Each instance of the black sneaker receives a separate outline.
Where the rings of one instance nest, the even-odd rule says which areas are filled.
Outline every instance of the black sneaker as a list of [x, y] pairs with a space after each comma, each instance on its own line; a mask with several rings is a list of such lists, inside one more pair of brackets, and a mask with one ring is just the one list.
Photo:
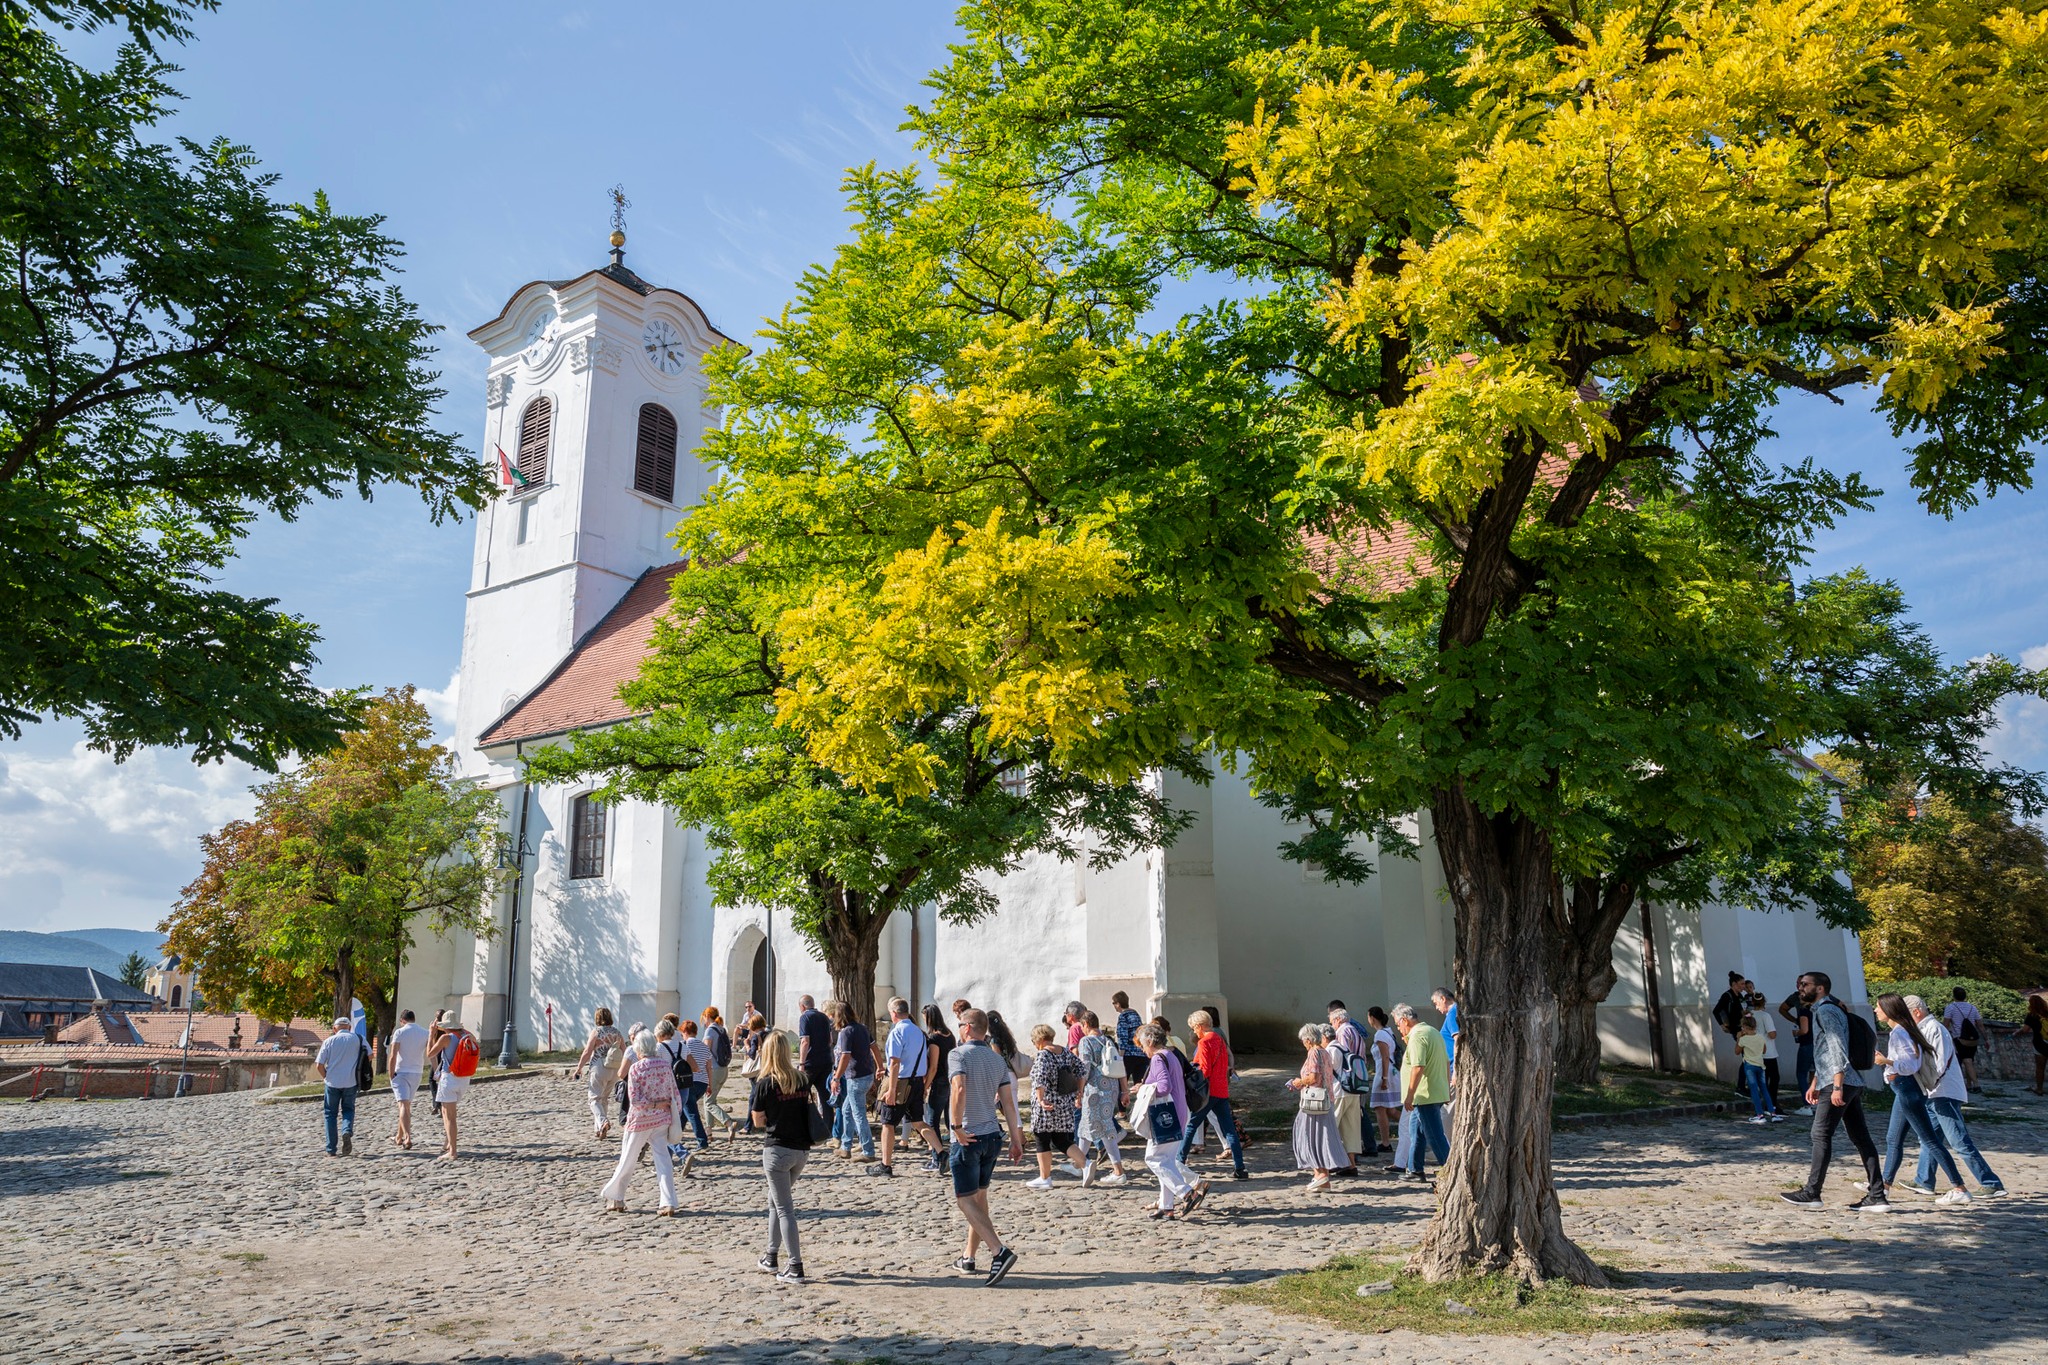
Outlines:
[[778, 1272], [776, 1277], [779, 1282], [801, 1285], [806, 1284], [807, 1280], [801, 1262], [793, 1262]]
[[925, 1172], [945, 1173], [949, 1169], [943, 1154], [935, 1153], [928, 1157], [920, 1169]]
[[340, 1150], [340, 1154], [345, 1157], [352, 1155], [352, 1134], [343, 1133], [340, 1140], [341, 1145]]
[[1801, 1189], [1795, 1191], [1781, 1192], [1779, 1196], [1781, 1200], [1797, 1207], [1819, 1209], [1823, 1204], [1821, 1197]]
[[1860, 1213], [1889, 1213], [1893, 1209], [1882, 1189], [1870, 1192], [1850, 1205], [1851, 1210]]
[[893, 1177], [894, 1173], [891, 1165], [878, 1162], [867, 1167], [864, 1173], [870, 1176]]
[[1018, 1259], [1017, 1254], [1007, 1245], [995, 1253], [991, 1263], [991, 1267], [985, 1280], [985, 1287], [993, 1287], [999, 1284], [1012, 1268]]
[[966, 1257], [955, 1259], [954, 1268], [963, 1274], [972, 1275], [981, 1273], [974, 1260]]
[[757, 1268], [765, 1272], [773, 1273], [778, 1270], [778, 1258], [776, 1254], [771, 1252], [760, 1258], [757, 1262]]
[[1243, 1168], [1238, 1168], [1233, 1171], [1232, 1176], [1232, 1180], [1245, 1180], [1249, 1179], [1249, 1172]]

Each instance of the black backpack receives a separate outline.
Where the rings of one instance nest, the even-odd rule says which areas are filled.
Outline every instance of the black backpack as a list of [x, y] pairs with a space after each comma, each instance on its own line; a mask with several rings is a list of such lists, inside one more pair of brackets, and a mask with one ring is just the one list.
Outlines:
[[714, 1023], [708, 1026], [706, 1033], [706, 1041], [711, 1050], [715, 1065], [724, 1068], [730, 1066], [733, 1050], [730, 1038], [726, 1030], [720, 1025]]
[[1054, 1068], [1054, 1091], [1059, 1096], [1070, 1097], [1080, 1093], [1088, 1070], [1086, 1066], [1070, 1053], [1063, 1054]]
[[1848, 1010], [1843, 1007], [1848, 1022], [1848, 1049], [1850, 1066], [1859, 1071], [1870, 1069], [1875, 1065], [1877, 1039], [1873, 1023], [1859, 1012]]
[[663, 1050], [670, 1054], [670, 1068], [679, 1094], [683, 1094], [696, 1077], [689, 1052], [679, 1034], [670, 1040], [661, 1044]]
[[356, 1085], [359, 1090], [367, 1090], [374, 1082], [373, 1062], [370, 1044], [358, 1034], [358, 1057], [356, 1067]]
[[1191, 1113], [1206, 1106], [1210, 1099], [1207, 1081], [1200, 1071], [1191, 1065], [1178, 1048], [1167, 1049], [1179, 1064], [1182, 1076], [1186, 1101]]

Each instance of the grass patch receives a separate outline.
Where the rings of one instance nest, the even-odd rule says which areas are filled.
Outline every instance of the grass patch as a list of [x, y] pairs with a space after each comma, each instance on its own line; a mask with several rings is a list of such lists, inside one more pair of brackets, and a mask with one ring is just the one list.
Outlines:
[[261, 1263], [268, 1259], [265, 1253], [250, 1251], [224, 1253], [224, 1259], [234, 1260], [250, 1266]]
[[1732, 1088], [1703, 1077], [1656, 1072], [1643, 1068], [1612, 1066], [1604, 1067], [1597, 1085], [1560, 1085], [1551, 1104], [1553, 1116], [1624, 1113], [1672, 1106], [1731, 1101], [1734, 1097]]
[[[1552, 1282], [1532, 1289], [1504, 1273], [1433, 1284], [1403, 1273], [1400, 1258], [1344, 1255], [1314, 1270], [1223, 1291], [1227, 1300], [1253, 1304], [1283, 1313], [1320, 1318], [1358, 1332], [1375, 1332], [1399, 1329], [1425, 1333], [1507, 1335], [1574, 1335], [1597, 1332], [1630, 1333], [1692, 1329], [1734, 1321], [1733, 1315], [1689, 1309], [1644, 1308], [1618, 1293]], [[1391, 1289], [1362, 1299], [1357, 1292], [1361, 1285], [1391, 1281]], [[1462, 1312], [1446, 1306], [1454, 1303], [1470, 1311]]]

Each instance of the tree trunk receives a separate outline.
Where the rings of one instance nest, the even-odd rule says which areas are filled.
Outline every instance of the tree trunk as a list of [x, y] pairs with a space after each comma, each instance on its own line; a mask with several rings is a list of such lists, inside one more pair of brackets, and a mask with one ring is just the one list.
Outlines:
[[876, 915], [857, 893], [838, 891], [832, 912], [825, 919], [822, 945], [824, 961], [835, 997], [848, 1005], [856, 1020], [873, 1032], [875, 1027], [874, 993], [879, 956], [879, 943], [888, 915]]
[[1613, 943], [1635, 900], [1636, 881], [1631, 874], [1608, 878], [1576, 877], [1570, 885], [1568, 901], [1564, 885], [1554, 883], [1551, 985], [1558, 1004], [1558, 1030], [1555, 1084], [1597, 1085], [1601, 1055], [1597, 1008], [1608, 996], [1619, 978], [1613, 966]]
[[1598, 1007], [1616, 980], [1610, 964], [1603, 984], [1590, 983], [1578, 973], [1566, 974], [1556, 984], [1558, 1019], [1555, 1084], [1592, 1086], [1598, 1083], [1601, 1052], [1598, 1022]]
[[1438, 1180], [1438, 1210], [1408, 1268], [1433, 1282], [1466, 1274], [1505, 1271], [1531, 1283], [1558, 1276], [1580, 1284], [1605, 1285], [1604, 1274], [1564, 1235], [1551, 1170], [1551, 1107], [1557, 1014], [1550, 976], [1554, 955], [1552, 850], [1547, 834], [1528, 820], [1509, 814], [1487, 815], [1457, 785], [1437, 793], [1431, 808], [1448, 890], [1454, 903], [1461, 1028], [1449, 1159]]

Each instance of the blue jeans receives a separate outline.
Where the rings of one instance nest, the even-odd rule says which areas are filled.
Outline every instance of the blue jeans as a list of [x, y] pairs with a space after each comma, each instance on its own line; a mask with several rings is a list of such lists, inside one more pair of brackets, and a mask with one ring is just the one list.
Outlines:
[[326, 1150], [330, 1155], [338, 1151], [337, 1119], [339, 1133], [352, 1136], [357, 1088], [353, 1086], [342, 1088], [327, 1086], [324, 1092], [323, 1107], [325, 1130]]
[[[1928, 1113], [1945, 1138], [1947, 1146], [1984, 1188], [2003, 1190], [2002, 1182], [1989, 1167], [1972, 1140], [1961, 1112], [1960, 1102], [1949, 1098], [1929, 1098], [1925, 1102]], [[1933, 1169], [1932, 1154], [1923, 1140], [1920, 1156], [1918, 1180], [1923, 1185], [1930, 1185]]]
[[1212, 1097], [1207, 1104], [1191, 1113], [1186, 1133], [1180, 1145], [1179, 1156], [1182, 1161], [1186, 1160], [1192, 1147], [1202, 1132], [1206, 1117], [1213, 1116], [1230, 1152], [1235, 1170], [1242, 1173], [1245, 1169], [1242, 1142], [1235, 1124], [1231, 1102], [1227, 1097]]
[[1413, 1109], [1416, 1119], [1416, 1136], [1412, 1147], [1409, 1168], [1411, 1173], [1419, 1175], [1423, 1172], [1425, 1142], [1434, 1153], [1440, 1166], [1448, 1159], [1448, 1140], [1442, 1121], [1442, 1103], [1417, 1103]]
[[1741, 1077], [1747, 1087], [1756, 1115], [1766, 1115], [1777, 1111], [1770, 1097], [1765, 1069], [1759, 1065], [1743, 1063], [1740, 1068]]
[[850, 1148], [857, 1140], [864, 1155], [875, 1156], [875, 1142], [867, 1110], [867, 1100], [874, 1083], [874, 1075], [860, 1077], [847, 1076], [842, 1079], [843, 1089], [838, 1106], [834, 1129], [835, 1138], [841, 1147]]
[[[1941, 1135], [1937, 1132], [1918, 1082], [1910, 1077], [1898, 1077], [1889, 1082], [1894, 1098], [1888, 1126], [1882, 1177], [1887, 1186], [1892, 1183], [1902, 1162], [1905, 1130], [1910, 1126], [1920, 1145], [1921, 1168], [1931, 1176], [1933, 1163], [1938, 1160], [1944, 1173], [1959, 1187], [1963, 1182], [1954, 1159]], [[1922, 1176], [1921, 1184], [1931, 1184], [1927, 1176]]]
[[700, 1150], [708, 1147], [708, 1138], [699, 1109], [699, 1103], [708, 1090], [708, 1084], [701, 1081], [693, 1081], [686, 1086], [681, 1088], [685, 1114], [693, 1131], [697, 1146]]

